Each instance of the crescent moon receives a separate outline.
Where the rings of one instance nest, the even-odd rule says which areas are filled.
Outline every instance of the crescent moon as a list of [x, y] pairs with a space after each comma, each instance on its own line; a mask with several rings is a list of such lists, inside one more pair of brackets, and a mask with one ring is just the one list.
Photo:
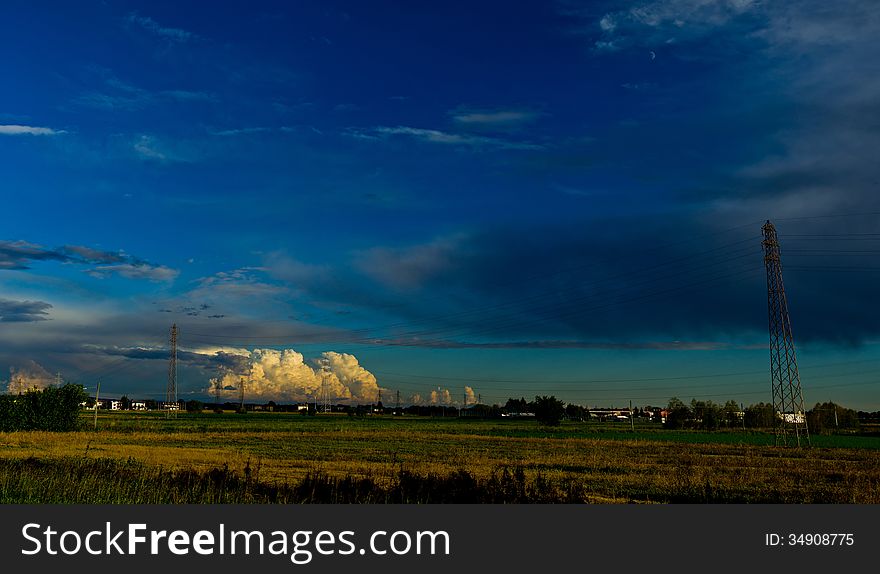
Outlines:
[[655, 60], [656, 56], [656, 55], [654, 51], [650, 51], [650, 56], [652, 61]]

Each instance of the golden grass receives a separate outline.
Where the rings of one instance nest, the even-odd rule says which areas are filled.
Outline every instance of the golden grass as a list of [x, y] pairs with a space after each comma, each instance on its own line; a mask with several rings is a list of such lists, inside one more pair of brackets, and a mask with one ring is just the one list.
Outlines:
[[260, 481], [292, 483], [317, 470], [332, 476], [370, 477], [378, 481], [388, 480], [401, 468], [417, 474], [445, 475], [460, 469], [484, 479], [502, 467], [522, 467], [530, 478], [541, 476], [553, 484], [576, 483], [589, 490], [588, 499], [599, 502], [664, 500], [666, 493], [690, 493], [697, 498], [729, 493], [745, 500], [765, 500], [770, 493], [781, 501], [880, 503], [880, 452], [867, 449], [790, 449], [744, 444], [711, 444], [568, 437], [516, 437], [469, 433], [465, 427], [448, 433], [440, 429], [374, 425], [369, 428], [341, 425], [321, 428], [242, 431], [209, 430], [204, 432], [143, 430], [59, 433], [35, 432], [0, 433], [0, 458], [26, 458], [55, 459], [77, 457], [131, 459], [162, 468], [206, 470], [227, 465], [233, 469], [259, 465]]

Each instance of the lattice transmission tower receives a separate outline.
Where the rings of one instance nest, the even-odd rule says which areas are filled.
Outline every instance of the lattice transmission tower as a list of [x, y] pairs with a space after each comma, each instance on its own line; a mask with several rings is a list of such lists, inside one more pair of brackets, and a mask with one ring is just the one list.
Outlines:
[[178, 332], [176, 323], [172, 325], [170, 333], [170, 356], [168, 374], [168, 381], [166, 391], [165, 407], [166, 411], [166, 418], [176, 417], [178, 405], [177, 374], [178, 376], [177, 360], [177, 342]]
[[325, 376], [322, 380], [323, 409], [323, 413], [328, 413], [332, 411], [331, 405], [330, 386]]
[[810, 444], [803, 398], [796, 358], [791, 326], [783, 280], [779, 241], [774, 225], [768, 220], [762, 228], [764, 256], [767, 278], [770, 349], [770, 369], [776, 440], [778, 446], [801, 446]]

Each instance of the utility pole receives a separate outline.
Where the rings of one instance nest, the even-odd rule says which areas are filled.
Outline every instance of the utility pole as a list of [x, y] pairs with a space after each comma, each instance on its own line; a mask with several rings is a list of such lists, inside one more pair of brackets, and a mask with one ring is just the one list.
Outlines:
[[245, 391], [245, 377], [240, 377], [239, 393], [240, 397], [240, 404], [239, 408], [240, 412], [244, 413], [245, 411], [244, 403]]
[[795, 353], [791, 324], [783, 281], [780, 247], [776, 230], [773, 224], [769, 220], [762, 226], [764, 258], [767, 277], [769, 327], [770, 343], [770, 371], [777, 446], [802, 446], [802, 441], [808, 446], [810, 442], [803, 396]]
[[399, 413], [401, 407], [400, 396], [400, 391], [399, 388], [396, 392], [396, 410]]
[[99, 401], [100, 381], [97, 382], [96, 391], [94, 411], [94, 429], [97, 430], [97, 417]]
[[632, 405], [632, 400], [630, 400], [629, 403], [629, 409], [631, 425], [631, 431], [634, 432], [634, 421]]

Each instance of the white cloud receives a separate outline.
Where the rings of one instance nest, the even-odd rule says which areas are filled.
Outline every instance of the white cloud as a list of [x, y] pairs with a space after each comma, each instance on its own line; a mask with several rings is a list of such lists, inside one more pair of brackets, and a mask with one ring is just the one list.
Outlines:
[[137, 156], [143, 160], [154, 161], [165, 163], [187, 163], [198, 157], [198, 152], [194, 150], [193, 146], [185, 142], [161, 140], [153, 136], [147, 135], [141, 135], [132, 143], [132, 149]]
[[568, 15], [575, 15], [592, 20], [587, 30], [594, 34], [597, 28], [602, 37], [594, 41], [594, 47], [601, 52], [614, 51], [630, 45], [653, 46], [668, 44], [703, 36], [741, 16], [763, 7], [753, 0], [656, 0], [652, 2], [636, 3], [625, 9], [604, 14], [596, 22], [592, 10], [568, 11]]
[[157, 148], [155, 141], [150, 136], [142, 136], [134, 143], [133, 147], [136, 153], [140, 156], [147, 159], [165, 160], [167, 156]]
[[[379, 387], [375, 376], [360, 365], [356, 357], [350, 354], [333, 352], [323, 352], [320, 358], [307, 362], [302, 354], [292, 349], [277, 350], [273, 349], [254, 349], [248, 355], [248, 365], [245, 373], [226, 372], [218, 378], [221, 396], [233, 400], [237, 398], [243, 380], [246, 401], [269, 400], [297, 401], [320, 400], [324, 392], [328, 392], [331, 402], [343, 401], [372, 402], [378, 399]], [[205, 392], [214, 392], [209, 387]]]
[[0, 135], [55, 135], [67, 133], [65, 130], [57, 130], [52, 128], [10, 124], [11, 125], [0, 125]]

